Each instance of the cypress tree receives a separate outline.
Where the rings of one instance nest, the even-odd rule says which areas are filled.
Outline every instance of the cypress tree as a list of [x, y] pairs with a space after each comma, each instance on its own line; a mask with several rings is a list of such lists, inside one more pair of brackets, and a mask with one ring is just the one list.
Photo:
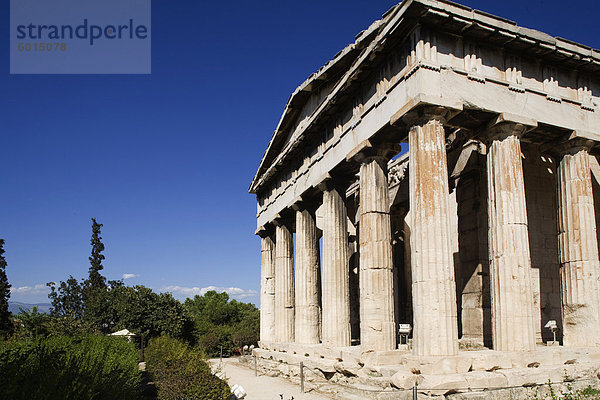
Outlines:
[[92, 233], [91, 242], [92, 250], [91, 255], [89, 258], [90, 263], [89, 272], [89, 284], [92, 290], [106, 289], [106, 278], [99, 273], [103, 268], [102, 261], [106, 258], [102, 253], [106, 247], [102, 244], [101, 229], [103, 225], [98, 223], [95, 218], [92, 218]]
[[4, 239], [0, 239], [0, 332], [9, 333], [12, 331], [12, 326], [11, 314], [8, 310], [8, 301], [10, 297], [10, 286], [6, 273], [7, 262], [3, 255], [5, 252], [3, 248], [5, 243]]
[[110, 322], [108, 289], [106, 278], [100, 273], [103, 269], [102, 261], [106, 258], [102, 253], [106, 247], [102, 244], [101, 230], [102, 224], [98, 223], [95, 218], [92, 218], [91, 255], [89, 258], [90, 263], [88, 280], [87, 278], [84, 282], [83, 298], [84, 302], [84, 317], [97, 331], [106, 332], [110, 329]]

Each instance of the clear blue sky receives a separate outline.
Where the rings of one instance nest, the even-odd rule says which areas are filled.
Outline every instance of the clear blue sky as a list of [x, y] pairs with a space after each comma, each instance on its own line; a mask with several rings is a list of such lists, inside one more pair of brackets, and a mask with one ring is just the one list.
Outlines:
[[[124, 75], [71, 76], [45, 75], [9, 76], [9, 1], [1, 0], [0, 5], [0, 46], [3, 58], [0, 70], [0, 238], [6, 239], [7, 274], [14, 289], [12, 301], [47, 302], [46, 289], [35, 286], [66, 279], [70, 274], [82, 279], [87, 273], [91, 216], [104, 223], [103, 236], [106, 247], [105, 275], [112, 280], [133, 273], [127, 284], [142, 284], [157, 290], [170, 290], [181, 300], [195, 288], [216, 287], [239, 288], [237, 298], [258, 303], [260, 267], [259, 239], [255, 237], [255, 198], [246, 192], [291, 91], [392, 6], [394, 1], [213, 2], [193, 0], [152, 1], [152, 74], [148, 76]], [[461, 3], [507, 18], [524, 25], [600, 49], [599, 11], [595, 1], [505, 0], [465, 0]]]

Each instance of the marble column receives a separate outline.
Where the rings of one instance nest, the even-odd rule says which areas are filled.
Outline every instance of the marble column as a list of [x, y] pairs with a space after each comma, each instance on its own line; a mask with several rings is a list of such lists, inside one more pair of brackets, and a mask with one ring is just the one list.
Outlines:
[[458, 330], [456, 292], [453, 255], [451, 245], [451, 232], [448, 176], [445, 141], [444, 118], [447, 111], [442, 109], [427, 110], [419, 119], [415, 116], [407, 120], [411, 126], [409, 133], [409, 195], [411, 225], [412, 229], [410, 237], [413, 311], [413, 353], [422, 356], [439, 356], [456, 355], [458, 351]]
[[295, 338], [295, 312], [294, 283], [293, 236], [287, 223], [280, 221], [276, 221], [275, 271], [275, 333], [277, 341], [281, 343], [294, 342]]
[[394, 350], [396, 346], [396, 328], [394, 308], [393, 279], [393, 261], [390, 207], [387, 173], [387, 163], [389, 158], [384, 155], [387, 151], [378, 152], [373, 149], [364, 153], [361, 162], [360, 172], [359, 213], [359, 248], [360, 322], [361, 345], [363, 350], [374, 350], [381, 351]]
[[264, 342], [275, 342], [275, 318], [274, 314], [275, 304], [275, 244], [272, 237], [264, 231], [261, 235], [261, 286], [260, 309], [260, 340]]
[[320, 315], [321, 311], [319, 301], [320, 290], [319, 285], [319, 242], [316, 225], [314, 209], [301, 205], [296, 205], [296, 252], [295, 275], [295, 339], [296, 343], [316, 344], [320, 342]]
[[598, 276], [600, 268], [593, 194], [588, 150], [585, 143], [575, 142], [566, 147], [557, 170], [558, 182], [558, 233], [561, 285], [563, 345], [568, 346], [599, 346], [600, 321], [598, 287]]
[[344, 202], [345, 194], [343, 190], [334, 186], [330, 181], [320, 186], [323, 190], [323, 213], [324, 217], [323, 228], [322, 292], [322, 341], [325, 346], [351, 346], [349, 283], [349, 261], [347, 215], [346, 206]]
[[529, 125], [505, 120], [502, 115], [495, 124], [491, 125], [487, 133], [489, 141], [487, 159], [488, 193], [488, 223], [492, 325], [493, 350], [508, 351], [529, 351], [535, 349], [535, 330], [527, 213], [520, 142], [520, 136], [527, 130]]

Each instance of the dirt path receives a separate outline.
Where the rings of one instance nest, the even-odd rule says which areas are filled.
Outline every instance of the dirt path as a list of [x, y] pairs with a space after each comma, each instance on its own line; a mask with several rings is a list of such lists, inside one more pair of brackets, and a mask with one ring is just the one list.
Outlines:
[[[269, 377], [264, 375], [254, 376], [254, 371], [244, 366], [240, 365], [237, 359], [233, 358], [229, 359], [223, 359], [223, 369], [225, 377], [228, 378], [228, 382], [231, 387], [236, 384], [242, 386], [248, 395], [243, 400], [283, 400], [291, 400], [293, 396], [293, 400], [331, 400], [332, 398], [319, 393], [301, 393], [299, 386], [292, 383], [282, 378], [274, 377]], [[208, 360], [213, 368], [219, 364], [219, 359]]]

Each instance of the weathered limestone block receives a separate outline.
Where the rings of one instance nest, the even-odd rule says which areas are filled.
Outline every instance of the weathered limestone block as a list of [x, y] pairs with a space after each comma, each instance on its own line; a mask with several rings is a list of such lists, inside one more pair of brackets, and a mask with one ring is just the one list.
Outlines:
[[357, 376], [359, 373], [359, 371], [362, 367], [355, 363], [343, 362], [335, 362], [334, 365], [333, 365], [336, 371], [346, 376]]
[[583, 379], [591, 377], [599, 377], [600, 369], [600, 365], [596, 362], [587, 363], [566, 365], [562, 367], [563, 376], [563, 380], [567, 381], [571, 381]]
[[467, 356], [454, 356], [450, 357], [445, 357], [441, 358], [437, 361], [431, 364], [423, 365], [420, 369], [422, 374], [438, 375], [460, 373], [464, 373], [468, 372], [471, 368], [472, 364], [472, 358]]
[[293, 237], [287, 225], [281, 222], [276, 226], [275, 267], [275, 331], [277, 341], [282, 342], [294, 342], [295, 320], [294, 277], [293, 254]]
[[506, 387], [507, 385], [507, 378], [502, 374], [493, 372], [477, 371], [472, 371], [464, 375], [469, 387], [469, 389], [474, 390], [490, 389]]
[[489, 135], [494, 138], [489, 146], [487, 158], [488, 186], [488, 205], [490, 268], [490, 279], [492, 306], [492, 332], [494, 349], [504, 351], [526, 351], [535, 349], [535, 330], [531, 276], [531, 268], [524, 183], [519, 136], [526, 131], [526, 124], [504, 121], [501, 116], [498, 123], [490, 129]]
[[260, 340], [266, 342], [271, 342], [275, 340], [275, 316], [274, 316], [275, 302], [275, 245], [271, 236], [261, 237], [261, 286], [260, 309]]
[[564, 371], [563, 367], [550, 367], [548, 368], [517, 368], [506, 370], [499, 370], [497, 373], [504, 375], [506, 377], [508, 386], [525, 386], [544, 385], [549, 381], [555, 383], [563, 381]]
[[369, 157], [363, 161], [360, 170], [360, 228], [359, 233], [360, 255], [359, 269], [360, 301], [360, 322], [361, 344], [363, 350], [393, 350], [396, 346], [396, 339], [393, 296], [393, 263], [389, 195], [387, 175], [387, 157]]
[[317, 232], [314, 213], [306, 208], [299, 208], [296, 212], [296, 252], [295, 275], [295, 343], [315, 344], [320, 342], [320, 318], [319, 289], [319, 253]]
[[414, 325], [413, 336], [413, 350], [415, 354], [423, 356], [434, 355], [454, 355], [458, 353], [457, 305], [453, 258], [451, 248], [451, 237], [449, 206], [449, 190], [444, 128], [439, 119], [431, 119], [425, 124], [412, 126], [409, 135], [410, 162], [409, 171], [411, 229], [410, 239]]
[[409, 389], [414, 388], [415, 384], [419, 385], [422, 383], [423, 379], [422, 375], [413, 374], [413, 373], [405, 371], [399, 371], [391, 377], [391, 384], [395, 387], [399, 389]]
[[472, 371], [494, 371], [500, 369], [508, 369], [512, 368], [512, 362], [510, 356], [504, 353], [500, 353], [491, 351], [486, 351], [482, 352], [477, 352], [472, 358]]
[[599, 346], [599, 335], [591, 332], [600, 332], [600, 312], [598, 278], [600, 266], [598, 247], [589, 155], [587, 149], [574, 143], [563, 156], [558, 169], [558, 199], [559, 253], [561, 269], [563, 332], [563, 342], [565, 346]]
[[419, 392], [426, 393], [432, 395], [444, 395], [448, 393], [452, 393], [458, 391], [463, 391], [468, 390], [469, 386], [464, 374], [450, 374], [446, 375], [422, 375], [423, 379], [421, 383], [418, 387]]
[[342, 191], [326, 183], [323, 193], [323, 210], [324, 215], [323, 238], [322, 289], [322, 341], [324, 345], [333, 346], [350, 346], [351, 342], [350, 327], [349, 269], [348, 233], [347, 226], [347, 212]]

